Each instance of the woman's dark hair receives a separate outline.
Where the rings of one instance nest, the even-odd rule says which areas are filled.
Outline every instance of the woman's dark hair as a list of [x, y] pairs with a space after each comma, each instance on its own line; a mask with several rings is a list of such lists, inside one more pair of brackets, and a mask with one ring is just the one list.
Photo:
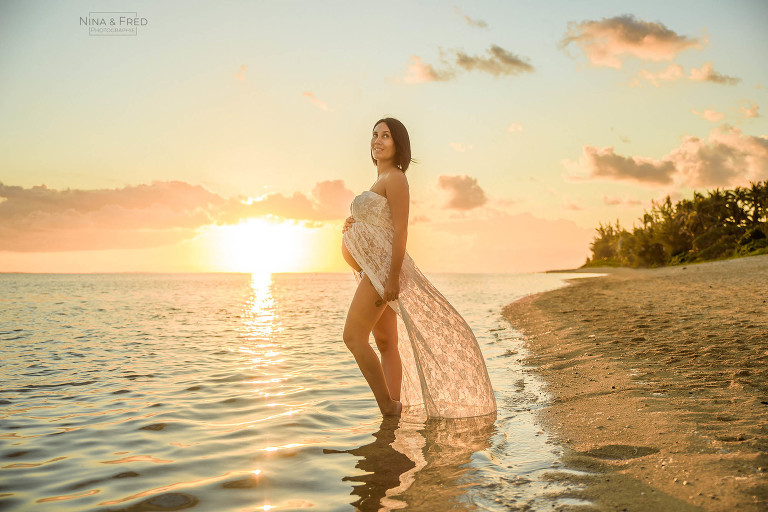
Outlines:
[[[411, 151], [409, 135], [404, 125], [399, 120], [389, 117], [377, 120], [373, 127], [372, 131], [379, 123], [384, 122], [389, 129], [395, 145], [395, 152], [394, 163], [397, 168], [404, 172], [407, 170], [411, 162], [418, 163], [417, 161], [411, 158]], [[372, 161], [374, 165], [378, 164], [371, 154]]]

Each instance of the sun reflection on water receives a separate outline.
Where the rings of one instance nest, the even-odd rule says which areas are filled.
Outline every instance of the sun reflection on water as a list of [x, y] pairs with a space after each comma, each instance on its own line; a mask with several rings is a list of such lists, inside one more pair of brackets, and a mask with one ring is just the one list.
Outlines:
[[270, 273], [252, 273], [250, 283], [251, 295], [245, 305], [244, 318], [244, 326], [246, 329], [246, 334], [253, 339], [258, 339], [261, 341], [269, 341], [274, 333], [280, 329], [274, 325], [276, 304], [273, 294], [273, 288], [274, 282]]
[[[248, 341], [246, 345], [239, 346], [237, 351], [254, 356], [250, 360], [254, 368], [260, 368], [263, 376], [273, 377], [266, 382], [279, 380], [280, 376], [270, 376], [262, 368], [279, 365], [285, 361], [282, 350], [282, 345], [274, 341], [274, 336], [282, 330], [276, 311], [276, 299], [273, 292], [274, 281], [271, 273], [252, 273], [250, 283], [251, 294], [244, 305], [241, 341]], [[256, 385], [265, 383], [265, 381], [255, 381], [251, 382]]]

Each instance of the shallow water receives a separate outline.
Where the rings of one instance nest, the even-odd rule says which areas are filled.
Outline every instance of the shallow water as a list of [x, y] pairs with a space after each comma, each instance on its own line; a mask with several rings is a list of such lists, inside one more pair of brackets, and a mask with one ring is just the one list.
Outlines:
[[422, 422], [412, 418], [382, 421], [372, 395], [341, 337], [346, 311], [356, 286], [352, 273], [339, 274], [9, 274], [0, 277], [0, 510], [50, 511], [119, 510], [347, 510], [440, 509], [450, 507], [458, 510], [549, 509], [558, 502], [547, 496], [559, 488], [541, 476], [558, 468], [559, 449], [537, 425], [535, 412], [547, 402], [542, 382], [520, 363], [525, 354], [521, 336], [500, 316], [501, 308], [518, 297], [562, 286], [569, 274], [436, 274], [428, 276], [472, 326], [484, 353], [499, 407], [496, 417]]

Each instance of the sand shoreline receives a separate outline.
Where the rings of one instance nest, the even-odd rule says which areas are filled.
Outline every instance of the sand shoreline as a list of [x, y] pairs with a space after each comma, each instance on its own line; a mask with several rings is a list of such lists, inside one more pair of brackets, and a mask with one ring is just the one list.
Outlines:
[[503, 308], [504, 317], [525, 334], [531, 355], [528, 361], [545, 380], [553, 399], [541, 418], [567, 449], [566, 465], [591, 474], [574, 473], [572, 481], [586, 484], [586, 488], [573, 490], [572, 497], [592, 500], [600, 510], [676, 510], [749, 511], [768, 510], [768, 255], [656, 269], [584, 269], [608, 276], [572, 280], [570, 286], [521, 299]]

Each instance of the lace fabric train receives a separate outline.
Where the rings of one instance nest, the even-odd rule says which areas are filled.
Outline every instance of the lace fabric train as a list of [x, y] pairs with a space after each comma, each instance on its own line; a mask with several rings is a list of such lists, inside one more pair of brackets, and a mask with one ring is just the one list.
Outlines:
[[[403, 369], [401, 396], [405, 414], [424, 414], [429, 417], [456, 418], [487, 415], [496, 411], [496, 403], [485, 363], [474, 333], [464, 319], [449, 302], [421, 272], [406, 251], [401, 269], [399, 298], [388, 303], [397, 314], [398, 343]], [[354, 259], [368, 276], [379, 295], [383, 297], [383, 284], [389, 272], [394, 231], [389, 204], [386, 198], [367, 189], [352, 200], [351, 211], [355, 221], [343, 235], [343, 242]], [[359, 272], [354, 272], [357, 283], [363, 279]]]

